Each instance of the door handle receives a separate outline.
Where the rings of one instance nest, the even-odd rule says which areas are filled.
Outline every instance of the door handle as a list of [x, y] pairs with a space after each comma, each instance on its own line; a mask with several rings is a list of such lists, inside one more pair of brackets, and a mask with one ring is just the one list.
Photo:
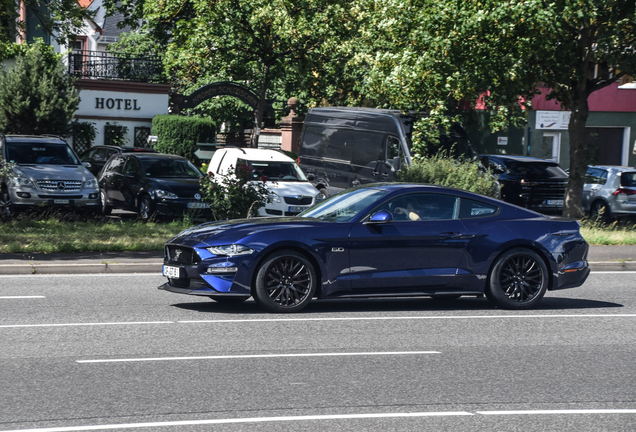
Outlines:
[[460, 232], [442, 232], [441, 234], [440, 232], [440, 237], [448, 239], [448, 238], [453, 239], [460, 238], [462, 237], [462, 233]]

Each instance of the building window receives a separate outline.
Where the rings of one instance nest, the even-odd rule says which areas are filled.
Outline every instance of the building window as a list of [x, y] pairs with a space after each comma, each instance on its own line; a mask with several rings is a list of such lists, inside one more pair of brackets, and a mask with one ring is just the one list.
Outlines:
[[127, 144], [128, 140], [127, 141], [128, 127], [120, 125], [116, 123], [112, 124], [106, 121], [104, 132], [104, 145], [110, 145], [123, 146]]
[[151, 130], [149, 127], [134, 127], [134, 147], [150, 147], [148, 140], [149, 135], [150, 137]]

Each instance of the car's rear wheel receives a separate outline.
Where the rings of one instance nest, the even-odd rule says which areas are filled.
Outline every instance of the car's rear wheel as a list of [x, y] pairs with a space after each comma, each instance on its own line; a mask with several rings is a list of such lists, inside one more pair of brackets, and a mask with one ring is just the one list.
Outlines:
[[2, 189], [0, 196], [0, 220], [10, 219], [13, 215], [14, 211], [9, 192], [5, 189]]
[[112, 211], [112, 207], [108, 204], [105, 191], [101, 190], [100, 193], [101, 208], [102, 214], [106, 215], [110, 215]]
[[592, 203], [590, 210], [590, 215], [593, 220], [600, 220], [604, 222], [611, 220], [612, 216], [611, 211], [608, 205], [604, 201], [598, 200]]
[[486, 293], [489, 300], [497, 306], [506, 309], [526, 309], [535, 306], [543, 297], [547, 289], [549, 273], [546, 264], [538, 254], [531, 250], [523, 248], [516, 248], [506, 252], [498, 258], [490, 273]]
[[314, 267], [306, 257], [296, 251], [288, 250], [282, 250], [272, 254], [261, 264], [257, 272], [254, 294], [255, 301], [262, 307], [270, 312], [287, 313], [296, 312], [306, 307], [311, 300], [315, 292], [317, 284], [317, 277]]
[[138, 213], [141, 220], [146, 221], [150, 220], [150, 218], [154, 215], [155, 211], [154, 204], [148, 195], [146, 195], [141, 198], [139, 205]]
[[324, 200], [328, 198], [329, 196], [328, 192], [327, 192], [326, 188], [322, 187], [319, 187], [318, 190], [321, 195], [322, 195], [321, 199]]

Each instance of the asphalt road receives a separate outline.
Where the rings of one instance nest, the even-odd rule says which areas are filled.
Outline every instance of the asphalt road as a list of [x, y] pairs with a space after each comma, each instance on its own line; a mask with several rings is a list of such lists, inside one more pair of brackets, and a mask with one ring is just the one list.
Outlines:
[[205, 299], [157, 291], [164, 278], [150, 274], [56, 275], [0, 276], [0, 432], [11, 430], [82, 431], [86, 430], [237, 431], [461, 431], [636, 431], [636, 272], [593, 272], [583, 287], [548, 294], [537, 310], [518, 312], [495, 309], [485, 299], [467, 298], [446, 302], [429, 299], [318, 301], [296, 316], [264, 314], [252, 301], [230, 307]]

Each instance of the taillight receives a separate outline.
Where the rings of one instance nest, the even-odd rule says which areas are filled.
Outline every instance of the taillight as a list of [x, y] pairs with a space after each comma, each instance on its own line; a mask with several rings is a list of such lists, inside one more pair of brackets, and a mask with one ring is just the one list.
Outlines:
[[632, 189], [619, 188], [612, 194], [615, 195], [636, 195], [636, 190]]

